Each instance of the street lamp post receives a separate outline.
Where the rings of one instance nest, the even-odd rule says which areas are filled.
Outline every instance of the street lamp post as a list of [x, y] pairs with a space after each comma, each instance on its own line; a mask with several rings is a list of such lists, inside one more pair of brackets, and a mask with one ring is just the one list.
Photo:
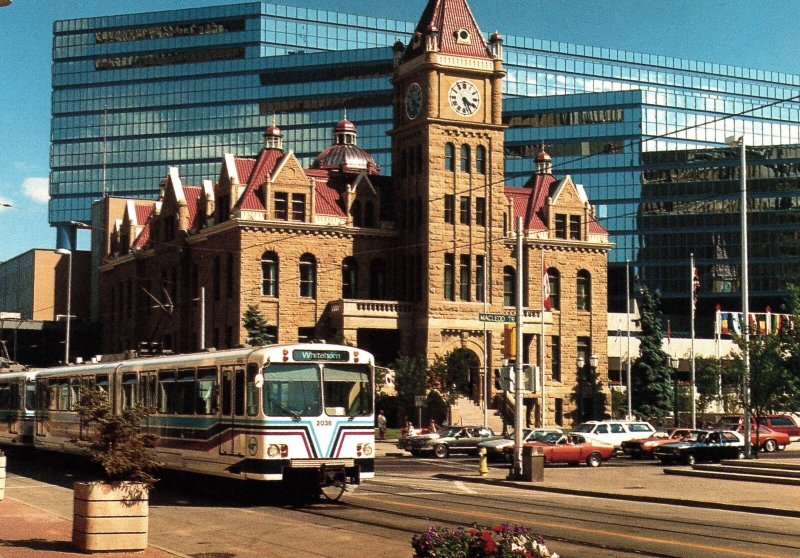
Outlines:
[[741, 282], [742, 332], [744, 344], [743, 355], [744, 372], [742, 380], [743, 432], [745, 443], [745, 454], [749, 459], [751, 450], [751, 420], [749, 407], [750, 403], [750, 370], [749, 347], [749, 289], [747, 215], [746, 145], [744, 135], [737, 137], [733, 136], [726, 138], [726, 143], [731, 146], [740, 145], [740, 202], [741, 234]]
[[584, 371], [586, 363], [584, 356], [580, 355], [576, 358], [577, 374], [577, 382], [579, 387], [578, 392], [578, 402], [581, 423], [586, 420], [586, 413], [584, 397]]
[[678, 388], [678, 381], [679, 359], [675, 357], [670, 357], [670, 364], [673, 376], [673, 404], [674, 424], [675, 428], [680, 426], [679, 421]]
[[597, 354], [592, 354], [589, 360], [591, 371], [591, 376], [590, 380], [591, 384], [591, 396], [592, 400], [590, 412], [593, 420], [598, 418], [597, 414], [597, 387], [598, 389], [597, 371], [599, 364], [599, 358]]
[[68, 256], [68, 270], [67, 293], [66, 325], [65, 344], [65, 354], [64, 359], [65, 365], [68, 365], [70, 361], [71, 315], [71, 294], [72, 272], [72, 251], [68, 249], [60, 248], [55, 250], [55, 253]]

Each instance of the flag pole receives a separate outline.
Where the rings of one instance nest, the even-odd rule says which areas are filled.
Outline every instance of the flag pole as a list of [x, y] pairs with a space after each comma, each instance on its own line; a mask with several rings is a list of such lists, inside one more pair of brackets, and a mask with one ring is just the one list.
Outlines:
[[699, 279], [695, 265], [694, 254], [690, 253], [690, 285], [691, 307], [691, 377], [690, 382], [691, 386], [691, 424], [692, 429], [697, 429], [696, 412], [696, 390], [695, 351], [695, 319], [697, 296], [697, 292], [699, 288]]
[[546, 427], [546, 386], [545, 363], [545, 325], [544, 321], [545, 303], [546, 298], [545, 293], [546, 282], [549, 281], [547, 271], [545, 267], [544, 246], [542, 246], [541, 251], [542, 282], [541, 287], [541, 320], [540, 343], [540, 362], [541, 384], [541, 427]]

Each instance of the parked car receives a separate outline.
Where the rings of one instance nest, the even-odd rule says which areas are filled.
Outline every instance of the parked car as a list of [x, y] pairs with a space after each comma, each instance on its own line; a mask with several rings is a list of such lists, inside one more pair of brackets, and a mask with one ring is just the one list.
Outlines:
[[405, 434], [405, 429], [401, 432], [401, 436], [397, 443], [397, 447], [411, 452], [411, 448], [415, 445], [419, 445], [421, 441], [439, 438], [439, 431], [428, 429], [420, 429], [415, 433], [409, 435]]
[[488, 440], [500, 438], [491, 429], [473, 426], [460, 426], [445, 429], [439, 432], [437, 438], [409, 437], [410, 445], [408, 449], [413, 455], [418, 456], [431, 451], [437, 458], [443, 458], [454, 452], [464, 452], [477, 453], [478, 444]]
[[725, 459], [744, 459], [745, 455], [744, 446], [744, 437], [740, 433], [730, 430], [712, 430], [710, 431], [696, 431], [688, 438], [682, 441], [664, 444], [655, 448], [653, 453], [663, 464], [676, 463], [684, 463], [692, 466], [695, 462], [707, 461], [715, 462]]
[[[502, 438], [485, 441], [478, 444], [478, 448], [485, 448], [487, 452], [487, 456], [490, 460], [507, 459], [510, 454], [505, 452], [505, 448], [514, 447], [514, 435], [511, 434]], [[553, 433], [564, 434], [560, 428], [536, 428], [534, 429], [525, 429], [523, 432], [523, 443], [528, 442], [539, 441], [543, 436]]]
[[[781, 432], [788, 435], [791, 441], [800, 441], [800, 427], [793, 416], [788, 414], [770, 414], [758, 418], [758, 423], [777, 432]], [[723, 417], [722, 421], [726, 424], [742, 424], [742, 416], [731, 415]], [[753, 416], [753, 424], [755, 425], [756, 420]]]
[[[783, 450], [789, 445], [790, 441], [789, 435], [783, 432], [779, 432], [760, 424], [757, 431], [754, 423], [750, 433], [751, 444], [754, 448], [757, 444], [761, 451], [768, 452], [773, 452], [777, 450]], [[725, 427], [743, 434], [744, 430], [743, 426], [741, 423], [732, 425]]]
[[658, 446], [682, 440], [690, 436], [694, 431], [687, 428], [675, 428], [673, 429], [658, 431], [646, 438], [622, 441], [621, 448], [624, 454], [634, 458], [652, 457], [654, 449]]
[[[616, 453], [613, 445], [589, 439], [581, 434], [568, 434], [552, 433], [544, 435], [540, 441], [523, 443], [523, 447], [541, 447], [544, 454], [545, 463], [567, 463], [575, 466], [582, 462], [592, 467], [597, 467], [605, 460], [612, 458]], [[514, 449], [514, 445], [504, 450], [510, 454]]]
[[653, 434], [656, 430], [650, 423], [641, 421], [620, 421], [608, 420], [606, 421], [589, 421], [577, 427], [573, 432], [583, 434], [588, 438], [612, 444], [615, 448], [620, 449], [623, 441], [628, 440], [648, 437]]

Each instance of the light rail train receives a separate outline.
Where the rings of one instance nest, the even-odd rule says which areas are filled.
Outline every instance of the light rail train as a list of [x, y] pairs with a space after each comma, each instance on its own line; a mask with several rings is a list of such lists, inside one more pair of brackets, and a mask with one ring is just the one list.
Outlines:
[[59, 452], [82, 453], [80, 441], [88, 435], [76, 411], [82, 389], [95, 386], [108, 392], [115, 412], [139, 403], [151, 411], [143, 430], [153, 439], [155, 456], [168, 468], [204, 474], [267, 481], [282, 481], [295, 490], [338, 500], [348, 485], [374, 476], [374, 356], [353, 347], [313, 343], [303, 343], [164, 356], [42, 369], [0, 373], [0, 444], [27, 446]]

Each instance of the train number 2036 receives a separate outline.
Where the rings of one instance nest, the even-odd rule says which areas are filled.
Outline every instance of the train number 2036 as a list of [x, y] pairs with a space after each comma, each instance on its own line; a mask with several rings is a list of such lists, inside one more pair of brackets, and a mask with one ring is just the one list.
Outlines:
[[330, 420], [319, 420], [316, 422], [316, 426], [330, 426], [332, 425], [332, 421]]

